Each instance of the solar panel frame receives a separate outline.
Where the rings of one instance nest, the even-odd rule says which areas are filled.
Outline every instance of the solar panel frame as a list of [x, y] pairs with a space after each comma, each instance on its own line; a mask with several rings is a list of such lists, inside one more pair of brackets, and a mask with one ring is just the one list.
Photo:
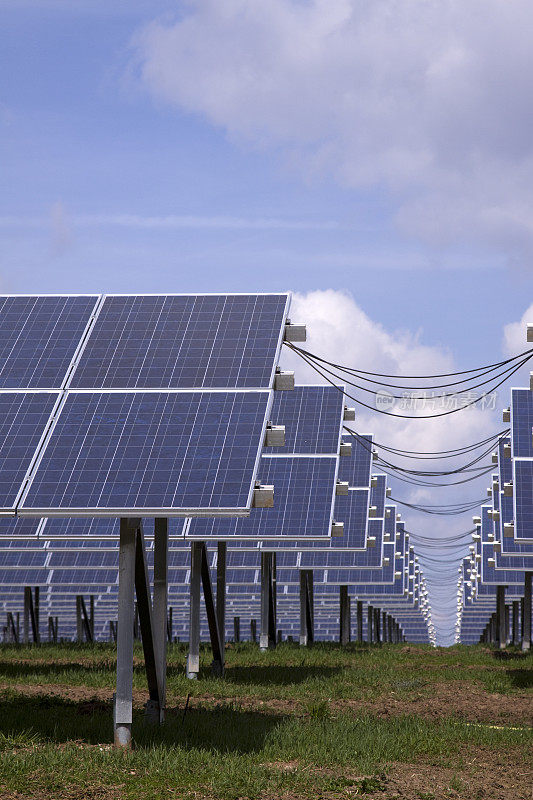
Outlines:
[[[29, 479], [39, 454], [42, 450], [49, 430], [57, 410], [60, 398], [60, 392], [56, 390], [17, 390], [5, 389], [0, 391], [0, 485], [4, 494], [1, 500], [0, 517], [15, 516], [24, 487]], [[43, 405], [41, 417], [30, 425], [23, 420], [38, 415], [40, 399]], [[27, 429], [26, 440], [21, 439], [20, 427], [25, 425]], [[14, 427], [21, 416], [18, 429]], [[15, 466], [9, 467], [10, 462], [16, 462]]]
[[[69, 321], [61, 318], [69, 300], [87, 300], [87, 306], [79, 311], [80, 318], [77, 334], [66, 342], [65, 354], [55, 371], [56, 380], [37, 379], [35, 372], [50, 364], [50, 358], [44, 355], [44, 347], [35, 358], [36, 338], [39, 334], [32, 325], [31, 317], [26, 312], [19, 336], [13, 344], [15, 348], [23, 330], [29, 325], [33, 353], [31, 359], [34, 363], [32, 375], [24, 379], [6, 378], [5, 373], [13, 359], [13, 350], [8, 354], [0, 354], [0, 389], [11, 389], [26, 390], [30, 389], [51, 390], [58, 390], [64, 387], [69, 378], [92, 323], [101, 298], [99, 294], [0, 294], [0, 334], [6, 342], [7, 325], [2, 325], [2, 314], [9, 313], [5, 311], [9, 300], [14, 306], [17, 301], [51, 302], [65, 300], [64, 309], [51, 315], [53, 326], [47, 333], [49, 342], [56, 328]], [[19, 351], [15, 359], [15, 366], [20, 362], [22, 355]]]
[[[260, 292], [255, 293], [184, 293], [104, 294], [97, 312], [92, 326], [76, 364], [70, 383], [71, 388], [95, 390], [108, 389], [168, 389], [175, 388], [195, 390], [208, 388], [213, 389], [230, 390], [252, 388], [266, 389], [272, 387], [284, 336], [284, 327], [290, 305], [291, 297], [290, 293]], [[279, 331], [272, 343], [277, 339], [270, 373], [262, 377], [260, 381], [244, 380], [240, 383], [229, 379], [219, 383], [207, 382], [205, 375], [200, 383], [193, 381], [183, 383], [157, 380], [152, 378], [139, 381], [139, 371], [134, 364], [135, 356], [129, 356], [130, 365], [121, 368], [130, 373], [129, 377], [125, 375], [120, 379], [112, 380], [109, 384], [109, 378], [101, 379], [83, 377], [84, 371], [88, 369], [87, 363], [91, 358], [90, 352], [98, 346], [99, 324], [103, 322], [107, 310], [115, 301], [122, 300], [176, 300], [188, 298], [196, 300], [204, 298], [223, 301], [241, 298], [266, 298], [277, 298], [282, 302], [283, 310], [279, 310], [279, 325], [273, 329]], [[109, 346], [110, 336], [108, 332], [104, 338], [104, 348]], [[147, 347], [142, 360], [141, 370], [149, 355]], [[96, 360], [101, 367], [102, 352]], [[180, 349], [186, 341], [185, 335], [181, 340]], [[214, 343], [211, 349], [211, 359], [215, 348]], [[217, 325], [219, 328], [222, 320], [218, 318]], [[132, 378], [135, 374], [136, 380], [132, 384]], [[150, 341], [155, 337], [153, 330]], [[174, 354], [176, 364], [179, 358]], [[242, 353], [241, 360], [245, 357]]]
[[[33, 472], [22, 494], [17, 510], [19, 516], [59, 517], [79, 517], [162, 516], [166, 517], [215, 516], [247, 516], [251, 507], [255, 483], [262, 450], [266, 427], [269, 416], [273, 391], [268, 389], [256, 390], [220, 391], [201, 390], [191, 391], [175, 389], [161, 391], [157, 390], [108, 390], [100, 391], [67, 389], [63, 394], [60, 408], [49, 430], [34, 467]], [[59, 435], [55, 436], [56, 430], [73, 425], [64, 409], [71, 398], [87, 398], [87, 409], [89, 410], [90, 398], [132, 398], [132, 404], [145, 398], [198, 398], [198, 409], [201, 402], [215, 402], [215, 398], [233, 398], [234, 405], [238, 401], [244, 404], [246, 399], [258, 395], [264, 400], [263, 412], [258, 418], [261, 424], [248, 486], [246, 502], [241, 506], [187, 506], [171, 507], [154, 505], [144, 506], [131, 505], [123, 506], [94, 506], [90, 505], [78, 506], [47, 506], [31, 504], [32, 491], [37, 479], [42, 480], [41, 476], [43, 459], [49, 456], [54, 447], [59, 447], [61, 441]], [[79, 458], [82, 450], [78, 449], [78, 455], [74, 454], [74, 458]], [[77, 436], [81, 433], [77, 429], [73, 436]], [[191, 428], [190, 436], [195, 432]], [[64, 470], [64, 459], [61, 463]], [[99, 460], [95, 455], [94, 461]]]

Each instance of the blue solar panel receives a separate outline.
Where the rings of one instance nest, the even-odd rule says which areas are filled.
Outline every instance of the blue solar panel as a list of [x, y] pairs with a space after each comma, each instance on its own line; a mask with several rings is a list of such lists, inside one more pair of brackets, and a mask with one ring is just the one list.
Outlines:
[[500, 488], [503, 489], [504, 483], [512, 480], [512, 458], [504, 456], [504, 446], [511, 443], [511, 437], [502, 437], [498, 443], [498, 462], [499, 470]]
[[198, 539], [217, 538], [235, 538], [275, 539], [279, 537], [288, 537], [300, 539], [329, 537], [333, 503], [337, 461], [337, 457], [309, 457], [303, 456], [295, 458], [262, 456], [258, 477], [262, 483], [275, 485], [274, 509], [254, 509], [247, 519], [205, 519], [197, 518], [192, 520], [188, 536]]
[[276, 447], [275, 454], [286, 453], [315, 454], [313, 453], [334, 454], [339, 452], [340, 427], [343, 413], [344, 399], [342, 392], [331, 386], [300, 386], [291, 391], [275, 393], [271, 414], [273, 424], [285, 424], [285, 447]]
[[64, 406], [22, 505], [22, 512], [43, 513], [57, 511], [98, 514], [111, 510], [138, 509], [168, 510], [170, 514], [186, 509], [245, 509], [249, 507], [258, 449], [270, 392], [152, 392], [69, 393]]
[[14, 510], [16, 499], [35, 452], [46, 429], [54, 404], [59, 396], [55, 393], [44, 393], [0, 392], [0, 510]]
[[38, 527], [40, 523], [40, 519], [24, 518], [0, 518], [0, 546], [3, 546], [2, 537], [8, 537], [11, 539], [14, 537], [32, 537], [36, 535]]
[[282, 328], [285, 319], [288, 295], [107, 296], [93, 328], [73, 378], [72, 386], [78, 388], [261, 388], [270, 386]]
[[[40, 533], [42, 538], [61, 539], [61, 546], [85, 547], [95, 547], [98, 539], [102, 539], [102, 545], [110, 546], [109, 542], [104, 542], [107, 537], [119, 537], [120, 522], [118, 518], [69, 518], [53, 517], [46, 520], [43, 528]], [[169, 518], [168, 523], [168, 534], [170, 539], [183, 537], [184, 527], [188, 523], [182, 518]], [[154, 518], [143, 518], [144, 535], [148, 538], [154, 535]], [[22, 520], [29, 521], [29, 518], [18, 518]], [[87, 542], [82, 541], [83, 537], [87, 538]]]
[[512, 396], [511, 409], [513, 457], [533, 457], [532, 429], [533, 427], [533, 393], [528, 389], [512, 389]]
[[59, 388], [63, 383], [70, 365], [95, 306], [97, 296], [18, 296], [0, 297], [0, 388]]
[[376, 486], [372, 486], [370, 504], [376, 507], [376, 517], [383, 518], [384, 516], [386, 485], [387, 479], [386, 475], [379, 474], [372, 477]]
[[372, 436], [368, 435], [354, 436], [346, 434], [346, 441], [352, 442], [352, 457], [342, 457], [339, 466], [339, 480], [348, 481], [350, 486], [359, 487], [369, 487], [372, 459]]
[[533, 460], [514, 460], [514, 489], [515, 511], [515, 537], [518, 539], [524, 539], [533, 540]]

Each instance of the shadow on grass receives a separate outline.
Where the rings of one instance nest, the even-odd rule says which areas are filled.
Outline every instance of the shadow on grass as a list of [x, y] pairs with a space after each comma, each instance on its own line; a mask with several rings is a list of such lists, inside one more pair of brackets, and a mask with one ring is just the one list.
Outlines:
[[[38, 663], [10, 661], [0, 661], [0, 679], [5, 678], [19, 679], [39, 675], [60, 677], [73, 672], [88, 673], [92, 673], [109, 671], [111, 675], [116, 670], [116, 662], [114, 659], [91, 662], [73, 660], [68, 662], [46, 663]], [[143, 672], [145, 668], [143, 664], [134, 664], [134, 672]]]
[[498, 660], [506, 661], [515, 660], [522, 660], [528, 658], [529, 654], [520, 650], [515, 650], [508, 649], [504, 650], [492, 650], [492, 656]]
[[310, 665], [290, 666], [267, 665], [263, 666], [252, 665], [247, 667], [237, 667], [227, 666], [225, 672], [225, 680], [232, 683], [260, 685], [267, 685], [271, 684], [286, 685], [301, 683], [311, 679], [328, 679], [343, 671], [343, 667], [314, 666]]
[[[153, 726], [146, 723], [142, 711], [134, 712], [133, 737], [136, 748], [148, 748], [155, 745], [207, 750], [222, 753], [252, 753], [260, 751], [269, 733], [287, 718], [281, 715], [270, 715], [241, 710], [231, 705], [221, 704], [210, 708], [195, 707], [184, 716], [182, 708], [168, 709], [167, 720], [163, 726]], [[113, 742], [112, 705], [101, 701], [76, 702], [53, 697], [29, 697], [8, 694], [0, 699], [0, 733], [9, 736], [24, 734], [36, 736], [39, 740], [60, 743], [77, 740], [92, 744], [104, 744]]]
[[517, 669], [515, 670], [506, 670], [506, 673], [514, 687], [524, 689], [533, 688], [533, 669]]

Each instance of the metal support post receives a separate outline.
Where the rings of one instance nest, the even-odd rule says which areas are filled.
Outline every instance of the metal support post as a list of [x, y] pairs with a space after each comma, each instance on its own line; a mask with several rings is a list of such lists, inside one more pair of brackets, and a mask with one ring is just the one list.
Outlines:
[[260, 641], [260, 649], [264, 651], [271, 647], [275, 647], [276, 643], [276, 605], [275, 554], [266, 552], [261, 552], [261, 618]]
[[205, 543], [200, 543], [201, 559], [201, 574], [204, 599], [213, 656], [211, 667], [213, 674], [221, 677], [224, 673], [224, 646], [219, 632], [215, 601], [212, 586], [208, 558], [207, 548]]
[[300, 570], [300, 624], [299, 643], [302, 647], [313, 643], [314, 638], [313, 601], [313, 574], [312, 570]]
[[505, 604], [505, 636], [506, 644], [510, 644], [511, 636], [510, 616], [511, 608], [510, 604]]
[[357, 617], [357, 642], [362, 643], [363, 641], [363, 601], [357, 601], [357, 607], [356, 611]]
[[381, 620], [382, 640], [384, 643], [388, 641], [388, 619], [387, 614], [384, 610], [382, 613]]
[[532, 586], [533, 572], [525, 572], [524, 591], [523, 629], [522, 646], [522, 650], [527, 651], [531, 648], [531, 631], [532, 609]]
[[81, 601], [81, 595], [76, 595], [76, 640], [79, 644], [83, 642], [82, 620]]
[[31, 587], [24, 587], [24, 607], [23, 638], [24, 644], [29, 644], [30, 606], [32, 602]]
[[257, 639], [257, 624], [256, 619], [251, 619], [250, 622], [250, 628], [251, 640], [252, 642], [256, 643]]
[[227, 542], [218, 542], [217, 546], [216, 601], [216, 611], [219, 635], [222, 643], [222, 649], [224, 652], [226, 621], [226, 575], [227, 553]]
[[339, 588], [339, 641], [341, 646], [346, 646], [349, 641], [349, 621], [347, 616], [349, 599], [348, 594], [348, 589], [347, 585], [341, 585]]
[[388, 618], [387, 623], [388, 623], [387, 632], [387, 639], [390, 644], [394, 641], [393, 636], [393, 627], [394, 621], [392, 616], [388, 614]]
[[500, 649], [504, 649], [506, 645], [505, 607], [505, 586], [497, 586], [496, 600], [497, 628], [497, 639]]
[[374, 611], [374, 637], [375, 643], [381, 643], [381, 634], [380, 625], [381, 617], [380, 610], [376, 608]]
[[201, 580], [201, 561], [202, 559], [201, 542], [191, 542], [190, 597], [189, 649], [187, 658], [186, 673], [188, 678], [194, 679], [198, 678], [199, 668], [200, 623], [200, 602]]
[[240, 617], [236, 615], [233, 619], [234, 637], [233, 636], [235, 644], [236, 643], [240, 642]]
[[367, 639], [369, 644], [373, 643], [374, 639], [374, 610], [372, 606], [368, 604], [367, 611]]
[[[167, 615], [168, 593], [168, 518], [156, 518], [154, 532], [154, 562], [153, 585], [153, 604], [152, 611], [155, 657], [159, 686], [159, 707], [155, 710], [159, 717], [159, 722], [163, 722], [165, 717], [166, 698], [167, 645], [169, 620]], [[172, 629], [172, 623], [170, 617], [170, 634]]]
[[135, 575], [136, 527], [141, 520], [122, 518], [120, 522], [119, 574], [117, 641], [117, 678], [114, 708], [114, 742], [116, 747], [131, 748], [133, 664], [134, 589]]
[[519, 643], [519, 612], [520, 604], [518, 600], [512, 601], [512, 644], [517, 647]]
[[168, 609], [166, 626], [167, 642], [170, 643], [172, 642], [173, 630], [173, 608], [169, 607]]

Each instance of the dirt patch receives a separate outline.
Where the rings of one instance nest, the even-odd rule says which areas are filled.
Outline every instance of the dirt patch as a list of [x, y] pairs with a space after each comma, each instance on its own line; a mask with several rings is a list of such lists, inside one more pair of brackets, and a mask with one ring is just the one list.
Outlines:
[[[329, 702], [329, 710], [333, 713], [352, 712], [357, 715], [370, 714], [383, 718], [407, 715], [412, 715], [435, 721], [441, 719], [452, 717], [457, 721], [488, 723], [523, 727], [533, 724], [533, 694], [523, 692], [510, 695], [488, 693], [475, 684], [463, 680], [451, 683], [437, 683], [430, 687], [422, 686], [419, 692], [411, 692], [408, 698], [390, 692], [372, 700], [337, 699]], [[0, 684], [0, 691], [12, 691], [27, 696], [56, 697], [79, 704], [80, 715], [109, 710], [112, 700], [112, 690], [62, 684]], [[264, 700], [253, 697], [218, 698], [211, 695], [190, 697], [189, 708], [221, 706], [232, 706], [236, 709], [282, 715], [308, 715], [308, 710], [299, 700], [283, 699], [272, 699]], [[186, 698], [169, 693], [167, 700], [169, 714], [182, 712]], [[148, 698], [147, 691], [133, 690], [134, 708], [142, 709]]]
[[446, 797], [464, 800], [531, 800], [532, 793], [533, 771], [516, 758], [516, 754], [511, 750], [495, 751], [470, 747], [463, 755], [462, 761], [454, 768], [421, 763], [415, 765], [393, 764], [387, 769], [386, 792], [368, 795], [368, 800], [379, 797], [383, 800], [398, 798], [405, 800], [440, 800]]
[[391, 692], [371, 701], [346, 700], [333, 702], [331, 706], [337, 709], [349, 708], [356, 712], [368, 711], [381, 717], [388, 717], [402, 715], [414, 715], [433, 720], [452, 717], [458, 721], [479, 722], [525, 726], [533, 724], [533, 695], [525, 693], [518, 693], [510, 695], [488, 693], [475, 684], [464, 681], [455, 681], [451, 683], [442, 683], [434, 684], [429, 691], [413, 695], [407, 699]]

